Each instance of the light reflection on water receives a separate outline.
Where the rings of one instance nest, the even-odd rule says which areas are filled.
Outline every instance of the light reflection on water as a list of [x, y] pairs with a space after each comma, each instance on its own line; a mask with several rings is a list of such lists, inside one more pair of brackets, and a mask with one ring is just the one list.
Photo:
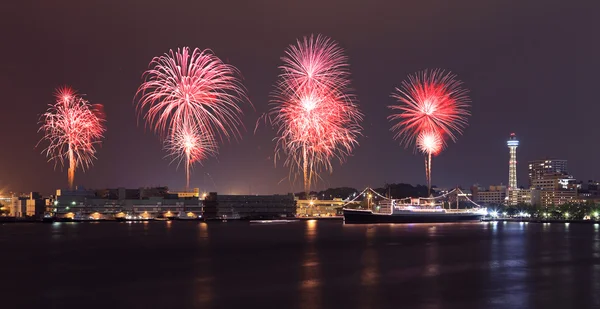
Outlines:
[[365, 247], [361, 259], [361, 269], [360, 282], [361, 286], [360, 293], [360, 308], [370, 309], [369, 308], [377, 307], [378, 295], [379, 272], [377, 252], [375, 248], [376, 227], [369, 227], [365, 229]]
[[199, 247], [201, 248], [199, 261], [194, 264], [196, 268], [196, 277], [194, 281], [195, 286], [194, 290], [196, 294], [195, 302], [199, 308], [211, 308], [214, 297], [214, 293], [213, 289], [214, 279], [212, 272], [212, 262], [209, 255], [209, 233], [208, 224], [203, 222], [198, 224], [198, 235], [197, 239]]
[[304, 234], [305, 244], [306, 242], [301, 268], [301, 279], [299, 288], [301, 308], [311, 309], [312, 308], [321, 308], [321, 294], [320, 283], [321, 277], [320, 270], [319, 257], [315, 243], [318, 235], [317, 227], [318, 221], [316, 220], [309, 220], [305, 222]]

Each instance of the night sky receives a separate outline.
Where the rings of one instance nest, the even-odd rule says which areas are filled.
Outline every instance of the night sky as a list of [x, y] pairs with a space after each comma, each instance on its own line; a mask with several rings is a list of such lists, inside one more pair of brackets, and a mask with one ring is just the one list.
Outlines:
[[548, 156], [569, 160], [569, 171], [579, 180], [600, 178], [598, 133], [600, 129], [598, 89], [600, 65], [600, 9], [598, 1], [540, 1], [472, 0], [409, 1], [391, 0], [324, 0], [158, 1], [154, 0], [122, 1], [4, 1], [0, 6], [2, 35], [0, 69], [2, 150], [0, 154], [0, 190], [49, 192], [67, 185], [67, 171], [49, 163], [36, 145], [42, 135], [37, 133], [39, 116], [53, 100], [54, 89], [65, 84], [71, 85], [93, 103], [104, 104], [107, 117], [107, 131], [93, 168], [76, 172], [75, 183], [90, 188], [166, 185], [175, 190], [185, 186], [184, 169], [168, 162], [158, 137], [137, 121], [133, 100], [143, 72], [153, 57], [183, 46], [210, 48], [222, 59], [241, 70], [252, 105], [243, 105], [245, 129], [240, 141], [223, 142], [218, 157], [195, 166], [190, 186], [222, 193], [280, 193], [301, 191], [301, 181], [288, 181], [288, 168], [273, 163], [274, 129], [264, 126], [253, 132], [258, 117], [268, 110], [269, 95], [279, 72], [278, 65], [286, 47], [300, 37], [314, 33], [330, 36], [346, 50], [351, 66], [352, 84], [365, 117], [360, 145], [344, 164], [335, 163], [333, 175], [325, 174], [317, 188], [345, 186], [360, 188], [392, 182], [425, 183], [424, 157], [398, 145], [389, 129], [387, 106], [395, 102], [389, 95], [407, 75], [426, 68], [441, 68], [453, 71], [471, 92], [472, 114], [463, 136], [433, 160], [432, 181], [438, 186], [507, 184], [508, 178], [508, 150], [505, 139], [515, 131], [522, 145], [518, 148], [518, 181], [525, 186], [527, 178], [526, 161]]

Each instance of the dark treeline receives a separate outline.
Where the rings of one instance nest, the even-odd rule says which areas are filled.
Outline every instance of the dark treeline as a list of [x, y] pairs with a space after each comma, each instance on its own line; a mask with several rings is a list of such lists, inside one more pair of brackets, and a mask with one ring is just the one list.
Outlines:
[[[419, 185], [414, 186], [410, 184], [401, 183], [397, 184], [386, 184], [380, 188], [373, 188], [376, 192], [384, 196], [389, 196], [392, 198], [419, 197], [427, 197], [427, 186]], [[316, 199], [327, 200], [337, 198], [345, 199], [353, 194], [362, 192], [362, 189], [358, 190], [354, 188], [346, 187], [342, 187], [338, 188], [331, 188], [321, 191], [310, 191], [310, 196], [318, 198]], [[306, 199], [304, 192], [294, 194], [300, 199]], [[434, 193], [434, 189], [432, 189], [432, 193]]]

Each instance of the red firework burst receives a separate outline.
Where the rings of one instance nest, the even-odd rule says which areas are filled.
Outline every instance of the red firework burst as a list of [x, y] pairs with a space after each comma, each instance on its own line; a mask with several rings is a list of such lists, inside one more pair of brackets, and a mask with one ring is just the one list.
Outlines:
[[426, 163], [426, 175], [429, 188], [431, 188], [431, 157], [440, 153], [444, 149], [446, 136], [456, 142], [456, 136], [460, 134], [467, 124], [467, 118], [470, 114], [468, 110], [469, 104], [468, 90], [461, 87], [462, 83], [452, 73], [439, 70], [428, 71], [426, 70], [409, 76], [408, 80], [402, 82], [402, 87], [391, 95], [401, 103], [390, 107], [395, 113], [387, 118], [396, 123], [392, 127], [392, 131], [396, 131], [395, 138], [400, 140], [407, 147], [416, 142], [416, 148], [427, 156]]
[[408, 80], [402, 82], [402, 87], [391, 95], [401, 103], [390, 107], [395, 113], [388, 117], [392, 122], [398, 122], [391, 129], [396, 132], [395, 138], [400, 139], [407, 147], [412, 144], [422, 131], [434, 131], [442, 136], [447, 135], [455, 142], [457, 134], [461, 134], [463, 129], [467, 124], [467, 118], [470, 114], [468, 110], [469, 104], [468, 90], [461, 87], [462, 82], [456, 79], [456, 75], [439, 70], [428, 71], [426, 70], [409, 76]]
[[291, 168], [291, 172], [296, 171], [303, 173], [305, 191], [308, 193], [311, 184], [322, 170], [332, 171], [331, 160], [336, 158], [343, 162], [357, 144], [356, 140], [361, 130], [360, 123], [362, 115], [347, 88], [349, 84], [349, 74], [347, 60], [339, 46], [334, 42], [322, 36], [312, 37], [298, 41], [298, 46], [290, 46], [282, 60], [284, 64], [280, 67], [283, 71], [277, 84], [273, 102], [273, 107], [269, 113], [271, 119], [278, 131], [276, 155], [281, 151], [287, 156], [285, 164]]
[[41, 116], [41, 126], [39, 130], [44, 132], [44, 136], [40, 142], [46, 140], [50, 143], [44, 152], [50, 160], [54, 160], [56, 164], [64, 165], [65, 160], [69, 161], [68, 176], [69, 188], [73, 190], [74, 174], [77, 167], [87, 168], [91, 165], [96, 153], [96, 145], [100, 144], [105, 130], [105, 117], [100, 104], [91, 104], [78, 95], [75, 91], [68, 87], [56, 89], [56, 102], [50, 105], [46, 113]]
[[[208, 137], [203, 140], [202, 147], [206, 147], [207, 154], [217, 149], [216, 136], [229, 138], [232, 136], [239, 137], [239, 128], [243, 126], [241, 120], [242, 111], [238, 103], [247, 99], [242, 85], [238, 77], [239, 73], [235, 67], [224, 63], [209, 50], [194, 49], [191, 55], [189, 48], [185, 47], [175, 52], [171, 51], [167, 54], [154, 58], [150, 64], [151, 68], [144, 73], [144, 81], [140, 86], [135, 96], [140, 98], [137, 105], [139, 113], [145, 112], [144, 118], [147, 124], [164, 138], [171, 139], [171, 143], [179, 138], [172, 136], [184, 132], [198, 131], [194, 135]], [[189, 161], [185, 164], [190, 164], [195, 161]], [[188, 165], [185, 170], [190, 170]]]

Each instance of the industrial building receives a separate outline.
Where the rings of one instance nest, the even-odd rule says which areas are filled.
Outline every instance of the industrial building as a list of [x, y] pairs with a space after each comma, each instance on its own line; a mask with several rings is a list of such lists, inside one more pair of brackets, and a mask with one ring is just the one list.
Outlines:
[[46, 209], [50, 202], [49, 198], [44, 198], [37, 192], [32, 192], [25, 195], [13, 195], [8, 206], [9, 212], [9, 216], [14, 217], [40, 217], [45, 213]]
[[184, 198], [179, 198], [177, 194], [170, 194], [167, 187], [153, 187], [151, 188], [127, 189], [126, 188], [91, 190], [79, 189], [71, 191], [65, 191], [57, 190], [56, 198], [52, 206], [52, 211], [58, 217], [77, 218], [112, 219], [122, 216], [138, 216], [143, 218], [172, 217], [182, 214], [199, 217], [203, 214], [203, 203], [198, 197]]
[[281, 195], [219, 195], [215, 192], [211, 192], [204, 198], [204, 214], [206, 219], [260, 219], [290, 217], [295, 217], [296, 211], [296, 202], [293, 194]]

